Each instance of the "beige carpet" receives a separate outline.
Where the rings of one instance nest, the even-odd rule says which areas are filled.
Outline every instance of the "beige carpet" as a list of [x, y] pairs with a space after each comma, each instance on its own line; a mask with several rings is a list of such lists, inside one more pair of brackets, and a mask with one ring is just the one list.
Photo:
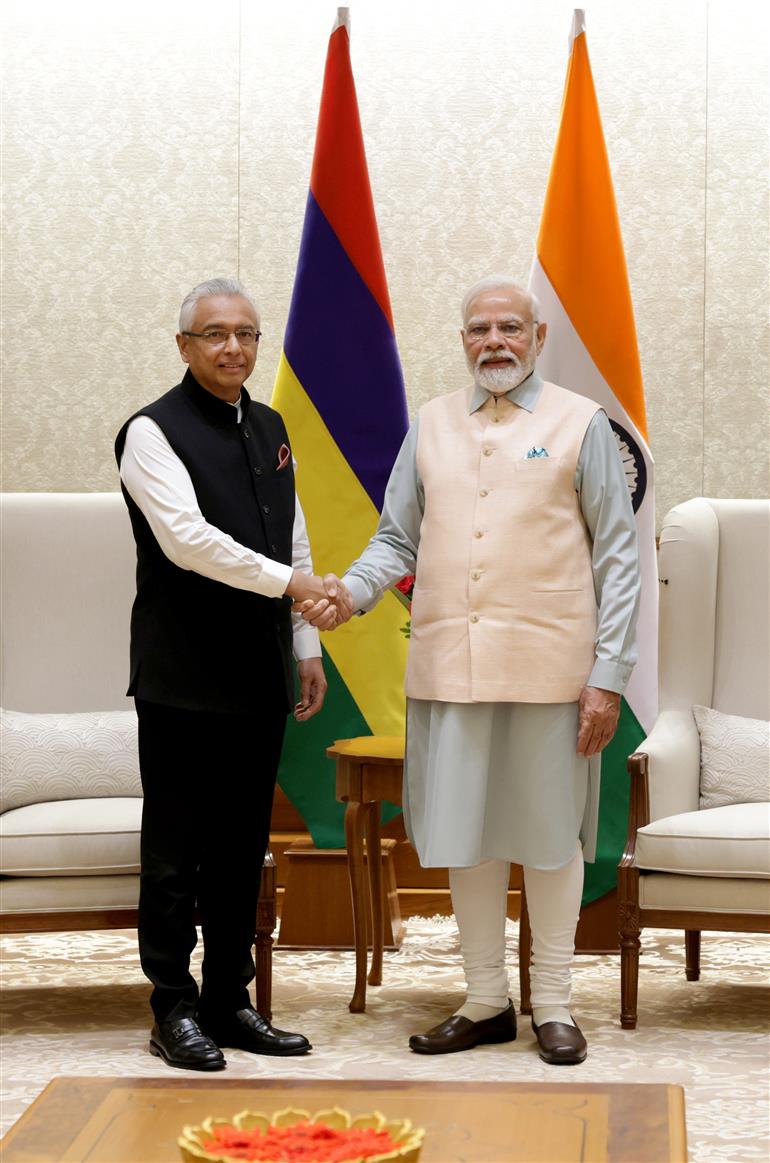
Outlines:
[[[620, 1030], [618, 960], [610, 957], [580, 957], [575, 975], [574, 1010], [589, 1041], [589, 1059], [579, 1068], [550, 1068], [538, 1059], [528, 1019], [522, 1020], [517, 1042], [439, 1058], [415, 1056], [405, 1046], [409, 1033], [430, 1027], [461, 1003], [462, 983], [456, 934], [451, 920], [412, 918], [401, 951], [385, 956], [384, 986], [369, 990], [367, 1013], [352, 1016], [347, 1009], [353, 974], [352, 954], [275, 952], [274, 1019], [282, 1027], [306, 1032], [316, 1047], [307, 1058], [277, 1061], [228, 1050], [228, 1077], [406, 1078], [642, 1082], [677, 1082], [685, 1087], [690, 1158], [696, 1162], [752, 1163], [770, 1157], [768, 1090], [770, 994], [767, 939], [740, 935], [703, 935], [701, 982], [685, 981], [682, 935], [660, 931], [645, 933], [640, 981], [640, 1024], [634, 1032]], [[8, 1129], [53, 1075], [157, 1076], [167, 1070], [147, 1053], [148, 989], [139, 969], [134, 931], [4, 937], [2, 944], [2, 1130]], [[509, 925], [509, 965], [515, 967], [517, 926]]]

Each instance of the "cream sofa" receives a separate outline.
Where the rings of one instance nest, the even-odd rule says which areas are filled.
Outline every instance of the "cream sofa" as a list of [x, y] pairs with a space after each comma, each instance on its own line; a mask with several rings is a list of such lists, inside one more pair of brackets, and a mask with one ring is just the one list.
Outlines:
[[[136, 748], [136, 719], [132, 701], [126, 698], [130, 613], [135, 587], [135, 551], [127, 510], [120, 494], [4, 494], [0, 500], [1, 568], [0, 639], [2, 646], [0, 701], [2, 708], [2, 779], [0, 783], [0, 932], [123, 927], [135, 926], [139, 879], [139, 840], [142, 800]], [[256, 924], [258, 1006], [269, 1015], [271, 935], [275, 922], [275, 876], [271, 858], [267, 857]]]
[[[686, 978], [699, 979], [701, 930], [769, 932], [770, 928], [770, 812], [766, 721], [770, 715], [770, 501], [695, 499], [674, 508], [664, 520], [660, 540], [660, 713], [650, 733], [630, 759], [631, 807], [626, 849], [619, 868], [619, 925], [621, 940], [621, 1025], [630, 1029], [636, 1026], [640, 931], [647, 926], [685, 929]], [[707, 758], [714, 743], [700, 733], [692, 707], [704, 707], [697, 715], [723, 723], [718, 761]]]

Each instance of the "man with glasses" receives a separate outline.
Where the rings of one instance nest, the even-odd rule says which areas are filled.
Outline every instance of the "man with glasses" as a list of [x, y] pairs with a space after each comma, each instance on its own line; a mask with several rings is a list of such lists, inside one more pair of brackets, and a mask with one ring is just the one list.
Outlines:
[[[116, 454], [137, 547], [137, 596], [132, 610], [130, 693], [135, 699], [139, 723], [139, 756], [144, 796], [138, 942], [143, 970], [153, 984], [150, 1052], [178, 1068], [218, 1071], [226, 1065], [221, 1046], [280, 1056], [306, 1053], [311, 1045], [304, 1036], [275, 1029], [250, 1005], [248, 986], [254, 975], [252, 952], [260, 875], [268, 838], [274, 787], [287, 713], [304, 722], [322, 709], [326, 687], [317, 632], [291, 612], [291, 600], [332, 598], [343, 607], [347, 596], [333, 575], [314, 576], [304, 518], [295, 493], [293, 461], [283, 420], [273, 409], [252, 400], [243, 385], [254, 369], [260, 335], [258, 310], [249, 292], [236, 279], [212, 279], [194, 288], [182, 303], [176, 341], [187, 370], [182, 382], [129, 419], [117, 435]], [[201, 990], [190, 973], [189, 959], [196, 942], [194, 909], [200, 910], [204, 947]], [[295, 706], [292, 651], [297, 661], [301, 697]]]
[[[406, 828], [424, 867], [448, 867], [467, 984], [466, 1001], [452, 1016], [408, 1041], [414, 1053], [445, 1054], [515, 1040], [517, 1029], [505, 964], [505, 921], [511, 861], [522, 865], [533, 939], [532, 994], [533, 1022], [540, 1058], [553, 1065], [579, 1064], [587, 1055], [586, 1041], [570, 1013], [571, 966], [583, 884], [583, 861], [595, 847], [598, 806], [598, 755], [616, 732], [621, 696], [636, 658], [635, 631], [640, 585], [634, 516], [622, 464], [607, 416], [596, 403], [541, 379], [535, 364], [547, 336], [535, 298], [507, 276], [492, 276], [472, 286], [463, 300], [461, 337], [473, 384], [424, 404], [405, 440], [392, 472], [376, 536], [345, 575], [357, 611], [368, 611], [402, 576], [416, 573], [406, 680], [407, 720], [404, 808]], [[321, 629], [332, 628], [348, 616], [321, 601], [304, 612]]]

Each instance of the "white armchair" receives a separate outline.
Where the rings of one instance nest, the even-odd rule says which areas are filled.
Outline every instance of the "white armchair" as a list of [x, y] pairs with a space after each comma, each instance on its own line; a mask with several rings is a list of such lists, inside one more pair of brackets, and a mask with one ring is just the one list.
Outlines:
[[701, 807], [701, 746], [693, 705], [753, 720], [770, 720], [770, 501], [695, 499], [675, 507], [665, 518], [660, 540], [660, 714], [649, 736], [629, 760], [631, 799], [627, 844], [619, 869], [619, 924], [621, 943], [621, 1026], [631, 1029], [636, 1027], [640, 933], [645, 926], [685, 929], [686, 977], [699, 979], [701, 930], [770, 932], [770, 803], [754, 802]]

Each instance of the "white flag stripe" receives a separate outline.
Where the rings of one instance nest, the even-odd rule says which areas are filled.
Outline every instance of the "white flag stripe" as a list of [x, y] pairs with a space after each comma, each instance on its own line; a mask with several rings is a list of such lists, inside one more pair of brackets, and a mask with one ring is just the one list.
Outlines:
[[641, 603], [637, 635], [639, 657], [625, 694], [626, 701], [644, 730], [649, 733], [657, 716], [657, 661], [658, 573], [655, 546], [655, 509], [653, 479], [653, 462], [644, 439], [599, 371], [568, 316], [537, 257], [533, 264], [529, 286], [541, 303], [540, 320], [548, 324], [545, 346], [538, 360], [538, 371], [547, 379], [596, 401], [604, 408], [608, 415], [632, 435], [641, 449], [647, 468], [647, 489], [636, 515], [642, 582]]
[[[541, 303], [541, 320], [550, 325], [545, 347], [538, 361], [538, 369], [550, 380], [594, 400], [602, 406], [610, 417], [623, 425], [631, 434], [642, 449], [649, 467], [655, 464], [645, 440], [600, 372], [569, 318], [538, 257], [535, 256], [528, 286]], [[548, 368], [547, 373], [542, 371], [543, 366]]]

